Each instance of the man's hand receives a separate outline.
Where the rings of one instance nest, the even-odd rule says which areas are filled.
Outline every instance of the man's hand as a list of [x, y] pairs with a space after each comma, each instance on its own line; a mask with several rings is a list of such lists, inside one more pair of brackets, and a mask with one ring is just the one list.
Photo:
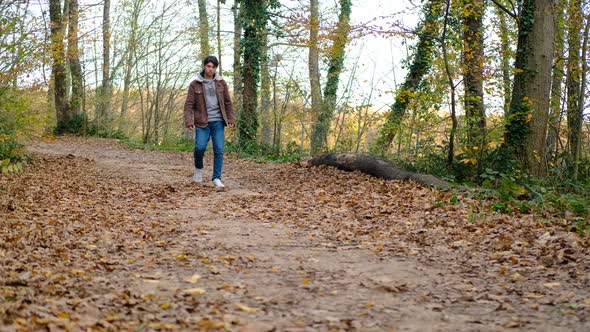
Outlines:
[[235, 127], [235, 123], [229, 123], [228, 126], [230, 128], [234, 128]]
[[188, 128], [187, 129], [191, 131], [193, 131], [195, 127], [194, 125], [190, 125], [186, 127]]

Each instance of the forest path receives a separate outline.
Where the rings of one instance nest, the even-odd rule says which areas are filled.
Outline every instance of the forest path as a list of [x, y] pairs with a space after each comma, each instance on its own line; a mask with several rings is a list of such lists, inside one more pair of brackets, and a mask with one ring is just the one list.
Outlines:
[[[355, 236], [334, 236], [350, 226], [337, 224], [361, 208], [353, 202], [350, 210], [334, 207], [330, 212], [323, 211], [322, 223], [333, 223], [333, 232], [317, 223], [303, 224], [316, 218], [313, 213], [318, 207], [305, 202], [310, 194], [320, 207], [335, 205], [326, 195], [327, 188], [320, 188], [310, 193], [291, 188], [293, 193], [284, 192], [285, 186], [296, 186], [286, 174], [301, 173], [300, 181], [317, 181], [318, 172], [302, 166], [274, 164], [227, 158], [224, 170], [225, 190], [218, 190], [209, 185], [197, 185], [192, 182], [191, 153], [130, 150], [112, 141], [69, 137], [43, 142], [30, 147], [35, 156], [33, 166], [23, 175], [1, 183], [9, 191], [21, 188], [12, 200], [3, 235], [8, 245], [0, 246], [1, 275], [6, 280], [1, 286], [8, 301], [0, 306], [0, 330], [16, 330], [20, 327], [81, 330], [176, 330], [215, 329], [241, 331], [496, 331], [508, 329], [543, 331], [582, 331], [590, 327], [582, 312], [565, 313], [553, 303], [537, 303], [550, 296], [536, 292], [497, 292], [502, 282], [513, 283], [517, 277], [503, 281], [483, 281], [482, 277], [490, 273], [484, 265], [468, 273], [447, 262], [464, 260], [462, 251], [450, 252], [446, 260], [420, 259], [419, 246], [401, 243], [408, 250], [389, 250], [390, 242], [355, 240]], [[339, 171], [322, 169], [320, 183], [337, 186]], [[342, 200], [351, 200], [350, 188], [338, 188]], [[204, 173], [208, 176], [211, 169], [211, 156], [207, 154]], [[348, 173], [362, 181], [372, 181], [359, 174]], [[399, 223], [411, 223], [411, 218], [404, 220], [396, 217]], [[10, 240], [19, 241], [19, 245], [10, 246]], [[420, 190], [406, 194], [420, 195]]]

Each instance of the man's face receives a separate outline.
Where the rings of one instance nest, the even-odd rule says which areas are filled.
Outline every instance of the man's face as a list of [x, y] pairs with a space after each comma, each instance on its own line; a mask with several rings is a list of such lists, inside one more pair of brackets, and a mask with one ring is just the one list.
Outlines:
[[208, 77], [214, 76], [217, 66], [216, 66], [211, 62], [210, 62], [206, 64], [204, 68], [206, 76], [210, 76]]

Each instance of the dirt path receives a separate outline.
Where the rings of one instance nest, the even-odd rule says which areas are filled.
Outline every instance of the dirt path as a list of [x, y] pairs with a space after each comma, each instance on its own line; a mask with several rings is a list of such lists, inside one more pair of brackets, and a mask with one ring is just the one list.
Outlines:
[[[15, 207], [8, 217], [6, 227], [28, 218], [32, 226], [21, 232], [23, 247], [0, 246], [1, 276], [6, 278], [2, 289], [8, 301], [0, 306], [0, 330], [12, 331], [24, 328], [59, 330], [173, 330], [220, 329], [239, 331], [498, 331], [507, 329], [543, 331], [582, 331], [590, 329], [590, 324], [580, 312], [568, 313], [556, 304], [538, 305], [533, 294], [523, 304], [499, 300], [496, 294], [482, 294], [487, 284], [479, 279], [486, 273], [486, 266], [470, 275], [442, 262], [421, 260], [412, 254], [374, 252], [361, 242], [341, 241], [320, 228], [299, 227], [268, 217], [253, 219], [242, 213], [239, 203], [259, 200], [267, 196], [281, 197], [276, 187], [263, 185], [274, 180], [265, 176], [283, 165], [263, 164], [228, 158], [224, 169], [225, 191], [191, 183], [191, 154], [129, 150], [109, 141], [68, 138], [34, 145], [31, 149], [38, 157], [34, 167], [47, 171], [53, 182], [37, 192], [15, 197]], [[39, 173], [3, 184], [10, 187], [45, 181]], [[50, 192], [51, 211], [32, 211], [34, 205], [43, 210], [42, 190]], [[44, 234], [52, 234], [52, 243], [38, 244]], [[57, 225], [51, 230], [39, 225], [48, 221]], [[60, 261], [44, 262], [43, 256], [58, 257]], [[90, 219], [77, 223], [76, 213]], [[39, 204], [27, 205], [27, 198]], [[73, 221], [60, 223], [60, 217]], [[582, 302], [587, 292], [579, 295]], [[206, 159], [207, 171], [211, 161]]]

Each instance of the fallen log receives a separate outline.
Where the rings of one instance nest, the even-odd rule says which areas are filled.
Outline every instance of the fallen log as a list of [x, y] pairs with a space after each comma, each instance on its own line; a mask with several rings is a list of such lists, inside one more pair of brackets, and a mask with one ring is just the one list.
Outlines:
[[413, 181], [425, 186], [432, 186], [443, 189], [451, 189], [451, 184], [434, 176], [410, 172], [386, 159], [368, 155], [354, 154], [328, 153], [313, 158], [309, 163], [313, 166], [318, 166], [323, 165], [332, 166], [345, 171], [359, 171], [363, 173], [388, 180]]

